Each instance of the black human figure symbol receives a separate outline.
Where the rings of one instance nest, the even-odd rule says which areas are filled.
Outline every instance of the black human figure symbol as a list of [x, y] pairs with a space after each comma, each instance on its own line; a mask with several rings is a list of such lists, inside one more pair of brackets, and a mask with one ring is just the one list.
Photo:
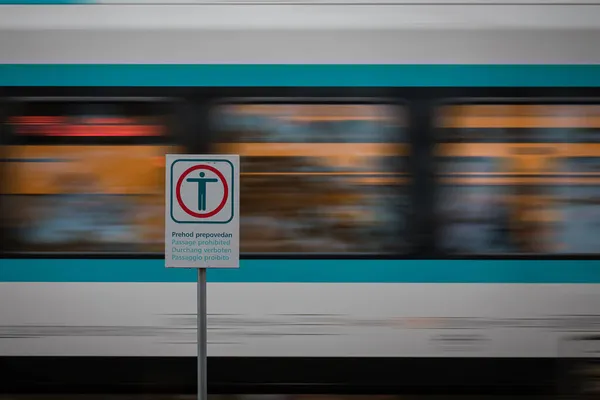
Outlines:
[[201, 211], [206, 211], [207, 184], [211, 182], [217, 182], [219, 179], [211, 178], [205, 178], [204, 179], [205, 175], [204, 171], [199, 173], [200, 178], [189, 178], [185, 180], [188, 182], [192, 182], [197, 183], [198, 193], [198, 209]]

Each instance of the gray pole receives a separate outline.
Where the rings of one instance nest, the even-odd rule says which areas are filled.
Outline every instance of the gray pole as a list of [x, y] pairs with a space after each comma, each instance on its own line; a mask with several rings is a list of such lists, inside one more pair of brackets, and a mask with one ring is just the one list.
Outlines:
[[198, 364], [198, 400], [208, 400], [207, 391], [207, 307], [207, 291], [206, 268], [198, 268], [198, 274], [197, 297], [197, 308], [198, 328], [197, 326]]

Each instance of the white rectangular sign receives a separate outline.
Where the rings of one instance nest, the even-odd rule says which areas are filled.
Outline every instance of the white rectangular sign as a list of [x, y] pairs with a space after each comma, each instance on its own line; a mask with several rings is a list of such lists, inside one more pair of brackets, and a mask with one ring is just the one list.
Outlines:
[[166, 155], [166, 194], [165, 255], [166, 267], [193, 268], [239, 268], [239, 155]]

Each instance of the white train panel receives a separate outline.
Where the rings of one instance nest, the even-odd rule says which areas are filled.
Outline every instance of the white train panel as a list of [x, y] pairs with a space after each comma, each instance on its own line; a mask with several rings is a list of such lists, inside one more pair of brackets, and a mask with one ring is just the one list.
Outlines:
[[[208, 288], [209, 356], [264, 357], [553, 357], [561, 355], [561, 346], [566, 338], [598, 332], [600, 319], [594, 315], [600, 306], [600, 295], [596, 285], [578, 284], [418, 284], [250, 283], [209, 283]], [[194, 356], [196, 349], [196, 287], [194, 283], [1, 283], [0, 288], [0, 304], [7, 305], [0, 308], [0, 356]]]
[[436, 4], [410, 5], [366, 4], [347, 5], [284, 4], [266, 5], [215, 4], [211, 5], [116, 5], [99, 4], [39, 5], [35, 6], [11, 5], [0, 6], [0, 29], [30, 30], [35, 29], [74, 29], [83, 30], [106, 29], [234, 29], [239, 30], [272, 29], [290, 30], [301, 29], [324, 29], [329, 30], [352, 29], [362, 30], [413, 29], [477, 29], [481, 30], [498, 29], [512, 30], [517, 29], [597, 29], [600, 15], [600, 7], [592, 5], [568, 5], [564, 4], [538, 5], [466, 5], [462, 4], [444, 5]]
[[194, 64], [595, 64], [600, 63], [600, 54], [597, 50], [600, 39], [600, 32], [518, 31], [513, 32], [467, 31], [315, 31], [236, 31], [229, 30], [199, 31], [180, 30], [176, 31], [98, 31], [90, 30], [77, 32], [33, 30], [29, 31], [0, 31], [0, 63], [12, 63], [103, 64], [107, 63]]

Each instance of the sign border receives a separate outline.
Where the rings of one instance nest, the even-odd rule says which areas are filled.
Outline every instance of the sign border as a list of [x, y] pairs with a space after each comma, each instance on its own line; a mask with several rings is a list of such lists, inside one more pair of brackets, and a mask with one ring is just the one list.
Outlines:
[[[183, 224], [228, 224], [233, 220], [235, 213], [235, 209], [234, 205], [235, 199], [235, 168], [231, 161], [224, 159], [177, 159], [171, 164], [169, 189], [170, 193], [170, 217], [173, 222]], [[230, 165], [232, 170], [231, 173], [231, 211], [231, 215], [228, 220], [215, 222], [216, 221], [180, 221], [174, 218], [173, 213], [173, 182], [174, 167], [177, 162], [196, 162], [200, 163], [205, 162], [224, 162]]]

